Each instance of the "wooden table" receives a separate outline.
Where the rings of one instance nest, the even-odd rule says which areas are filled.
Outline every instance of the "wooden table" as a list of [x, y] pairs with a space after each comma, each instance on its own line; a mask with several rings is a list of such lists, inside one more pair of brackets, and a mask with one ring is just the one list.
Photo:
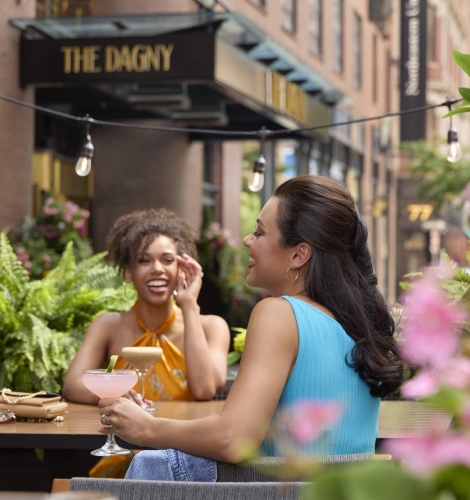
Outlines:
[[[69, 403], [69, 408], [63, 422], [31, 423], [22, 421], [14, 423], [8, 423], [0, 425], [0, 448], [16, 448], [29, 449], [33, 448], [52, 449], [92, 449], [101, 446], [106, 438], [96, 430], [101, 425], [98, 408], [94, 406]], [[438, 430], [446, 430], [451, 420], [451, 416], [445, 412], [428, 404], [410, 401], [382, 401], [379, 415], [378, 438], [412, 437], [424, 431], [434, 428]], [[219, 414], [225, 401], [189, 402], [155, 402], [157, 411], [153, 414], [157, 417], [181, 420], [190, 420]], [[123, 443], [127, 447], [135, 447], [128, 443]]]
[[[13, 448], [30, 449], [34, 448], [51, 449], [87, 449], [91, 450], [103, 446], [106, 436], [97, 432], [97, 428], [101, 426], [99, 410], [96, 406], [70, 403], [63, 422], [41, 422], [37, 423], [22, 421], [5, 423], [0, 425], [0, 448]], [[177, 401], [173, 402], [154, 402], [157, 411], [152, 414], [157, 417], [181, 420], [190, 420], [219, 414], [225, 401], [190, 402]], [[126, 443], [118, 438], [120, 446], [135, 448], [132, 444]]]
[[[50, 491], [52, 480], [57, 477], [87, 476], [89, 470], [98, 460], [90, 455], [91, 450], [101, 447], [105, 441], [105, 436], [97, 432], [97, 428], [101, 425], [98, 407], [70, 403], [68, 412], [63, 422], [31, 423], [22, 421], [14, 423], [0, 424], [0, 490]], [[451, 421], [451, 416], [441, 410], [423, 403], [399, 401], [382, 401], [380, 409], [379, 420], [378, 443], [385, 438], [412, 437], [430, 429], [445, 430]], [[155, 402], [157, 410], [154, 415], [157, 417], [187, 420], [220, 414], [225, 401], [210, 401], [206, 402]], [[135, 446], [118, 439], [120, 445], [131, 449]], [[43, 449], [39, 454], [45, 456], [41, 459], [36, 456], [34, 449]]]

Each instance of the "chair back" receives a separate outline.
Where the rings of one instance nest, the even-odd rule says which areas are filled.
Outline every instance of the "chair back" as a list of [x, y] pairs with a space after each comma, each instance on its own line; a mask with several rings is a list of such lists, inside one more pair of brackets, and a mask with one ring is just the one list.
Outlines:
[[190, 482], [150, 481], [116, 479], [73, 478], [71, 484], [71, 491], [103, 491], [111, 493], [121, 500], [145, 500], [154, 499], [177, 500], [218, 500], [222, 498], [228, 500], [301, 500], [304, 491], [309, 483], [278, 483], [274, 482], [264, 483], [212, 483]]

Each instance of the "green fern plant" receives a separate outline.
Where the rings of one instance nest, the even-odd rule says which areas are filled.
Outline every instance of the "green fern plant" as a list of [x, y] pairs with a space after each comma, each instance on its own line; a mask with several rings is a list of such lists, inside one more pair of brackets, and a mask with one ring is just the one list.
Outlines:
[[80, 262], [76, 262], [71, 241], [67, 246], [56, 268], [43, 279], [31, 280], [16, 255], [5, 233], [0, 233], [0, 388], [7, 387], [20, 391], [31, 391], [48, 390], [54, 392], [60, 391], [64, 376], [81, 343], [84, 334], [92, 320], [105, 311], [123, 311], [129, 309], [135, 300], [135, 293], [130, 285], [125, 284], [115, 268], [103, 262], [106, 253], [97, 254]]

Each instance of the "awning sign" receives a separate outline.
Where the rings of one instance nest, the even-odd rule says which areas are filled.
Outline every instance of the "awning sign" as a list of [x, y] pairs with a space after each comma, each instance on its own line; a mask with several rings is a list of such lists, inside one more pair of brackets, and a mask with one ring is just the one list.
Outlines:
[[173, 80], [209, 80], [214, 78], [215, 45], [214, 34], [192, 34], [190, 35], [174, 35], [162, 37], [132, 38], [66, 39], [31, 40], [23, 38], [21, 44], [21, 85], [44, 83], [74, 83], [155, 82]]

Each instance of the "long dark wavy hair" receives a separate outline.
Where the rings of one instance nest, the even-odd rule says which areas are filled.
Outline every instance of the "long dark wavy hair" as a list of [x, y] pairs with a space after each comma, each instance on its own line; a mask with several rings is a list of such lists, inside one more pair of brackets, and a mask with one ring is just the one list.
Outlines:
[[355, 347], [345, 360], [368, 385], [372, 396], [384, 396], [397, 390], [403, 381], [403, 365], [399, 358], [397, 344], [394, 337], [395, 325], [388, 306], [378, 287], [368, 247], [368, 231], [364, 220], [356, 209], [353, 199], [349, 192], [329, 177], [319, 176], [303, 176], [289, 180], [278, 187], [273, 195], [279, 199], [277, 222], [281, 233], [281, 245], [291, 247], [303, 242], [308, 243], [312, 251], [305, 278], [305, 290], [309, 297], [328, 309], [355, 342]]

